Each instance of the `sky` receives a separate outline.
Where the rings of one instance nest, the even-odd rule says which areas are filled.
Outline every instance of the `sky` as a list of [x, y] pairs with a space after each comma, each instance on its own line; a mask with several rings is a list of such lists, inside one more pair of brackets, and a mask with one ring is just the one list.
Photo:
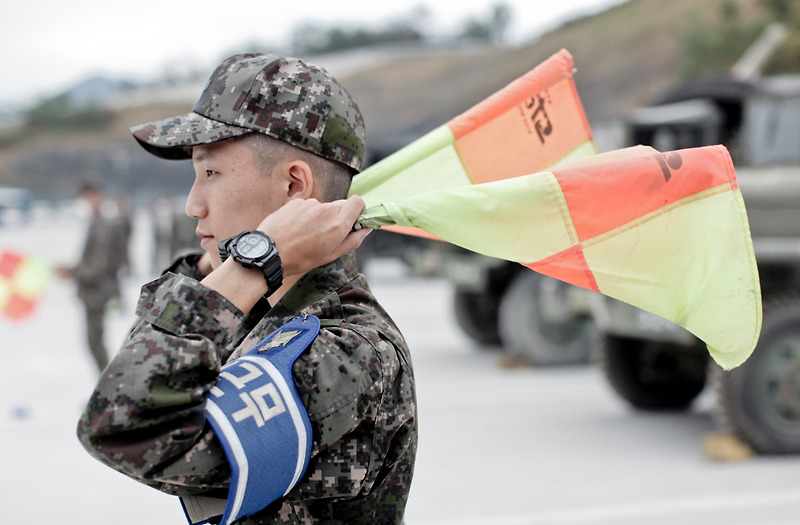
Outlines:
[[[452, 33], [470, 17], [487, 17], [496, 1], [492, 0], [396, 0], [389, 2], [378, 0], [296, 0], [292, 1], [256, 0], [217, 1], [139, 0], [128, 2], [101, 0], [6, 0], [0, 18], [0, 67], [4, 74], [0, 84], [0, 107], [26, 105], [61, 92], [94, 74], [145, 82], [170, 71], [197, 69], [211, 71], [224, 58], [249, 42], [281, 43], [287, 41], [293, 29], [306, 21], [327, 28], [340, 23], [343, 27], [379, 27], [394, 19], [407, 19], [415, 7], [424, 6], [430, 11], [430, 28], [444, 34]], [[513, 17], [509, 30], [512, 42], [523, 42], [575, 16], [599, 11], [625, 0], [501, 0], [512, 9]]]

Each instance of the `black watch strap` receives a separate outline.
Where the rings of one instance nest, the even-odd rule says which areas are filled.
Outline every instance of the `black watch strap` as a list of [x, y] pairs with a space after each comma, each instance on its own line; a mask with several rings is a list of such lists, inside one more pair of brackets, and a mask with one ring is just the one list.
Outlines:
[[283, 271], [281, 261], [278, 253], [275, 251], [273, 256], [268, 259], [260, 268], [265, 277], [268, 286], [267, 297], [271, 295], [282, 285], [283, 279]]
[[232, 237], [223, 241], [218, 244], [218, 251], [221, 261], [224, 262], [230, 255], [229, 251], [229, 247], [231, 243], [236, 237]]

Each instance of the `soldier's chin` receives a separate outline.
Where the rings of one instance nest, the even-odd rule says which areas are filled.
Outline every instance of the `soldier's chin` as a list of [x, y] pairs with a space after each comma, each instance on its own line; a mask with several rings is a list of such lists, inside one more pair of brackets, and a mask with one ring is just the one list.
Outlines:
[[212, 270], [216, 270], [218, 268], [222, 265], [222, 262], [217, 253], [207, 252], [208, 254], [208, 261], [210, 262], [211, 268]]
[[212, 271], [219, 267], [221, 263], [218, 253], [214, 252], [210, 252], [206, 251], [200, 258], [197, 263], [197, 269], [204, 275], [208, 275]]

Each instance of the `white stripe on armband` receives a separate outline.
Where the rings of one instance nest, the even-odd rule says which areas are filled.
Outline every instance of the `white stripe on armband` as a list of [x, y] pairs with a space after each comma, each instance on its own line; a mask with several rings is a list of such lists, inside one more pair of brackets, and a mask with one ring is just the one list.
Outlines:
[[206, 405], [206, 412], [215, 419], [217, 423], [221, 428], [223, 434], [227, 437], [229, 445], [233, 454], [233, 459], [229, 456], [229, 460], [234, 459], [238, 468], [238, 482], [235, 492], [236, 496], [233, 501], [228, 503], [231, 509], [231, 515], [235, 517], [239, 513], [244, 496], [249, 472], [249, 465], [241, 441], [236, 437], [236, 433], [224, 413], [215, 403], [208, 401]]
[[291, 416], [298, 436], [298, 459], [293, 478], [284, 495], [297, 483], [304, 469], [304, 458], [308, 455], [307, 446], [307, 431], [301, 416], [300, 410], [306, 410], [302, 404], [299, 405], [285, 379], [273, 364], [266, 359], [246, 356], [242, 360], [252, 361], [261, 364], [263, 368], [267, 371], [277, 386]]

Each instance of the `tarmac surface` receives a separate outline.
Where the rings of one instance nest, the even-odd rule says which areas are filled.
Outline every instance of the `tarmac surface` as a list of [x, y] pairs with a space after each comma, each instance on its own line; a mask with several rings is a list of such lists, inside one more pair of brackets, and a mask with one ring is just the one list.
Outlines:
[[[713, 395], [705, 392], [689, 414], [644, 414], [632, 412], [610, 390], [596, 367], [591, 365], [556, 368], [502, 368], [497, 351], [477, 348], [457, 329], [450, 304], [451, 287], [444, 281], [408, 277], [395, 261], [377, 259], [366, 268], [374, 291], [404, 331], [411, 347], [417, 376], [420, 425], [419, 455], [406, 520], [407, 525], [722, 525], [800, 525], [800, 456], [750, 458], [732, 462], [713, 461], [703, 454], [702, 441], [715, 427], [712, 417]], [[17, 524], [80, 523], [85, 525], [186, 524], [177, 499], [136, 483], [98, 463], [83, 450], [75, 436], [75, 424], [97, 376], [83, 339], [83, 313], [71, 283], [52, 279], [34, 317], [14, 324], [0, 317], [0, 353], [3, 361], [0, 388], [0, 495], [4, 522]], [[10, 247], [60, 263], [74, 263], [80, 250], [86, 215], [70, 210], [38, 212], [31, 224], [0, 224], [0, 249]], [[108, 348], [116, 348], [130, 324], [139, 286], [152, 277], [148, 217], [140, 217], [135, 226], [133, 272], [126, 280], [121, 308], [108, 316]]]

